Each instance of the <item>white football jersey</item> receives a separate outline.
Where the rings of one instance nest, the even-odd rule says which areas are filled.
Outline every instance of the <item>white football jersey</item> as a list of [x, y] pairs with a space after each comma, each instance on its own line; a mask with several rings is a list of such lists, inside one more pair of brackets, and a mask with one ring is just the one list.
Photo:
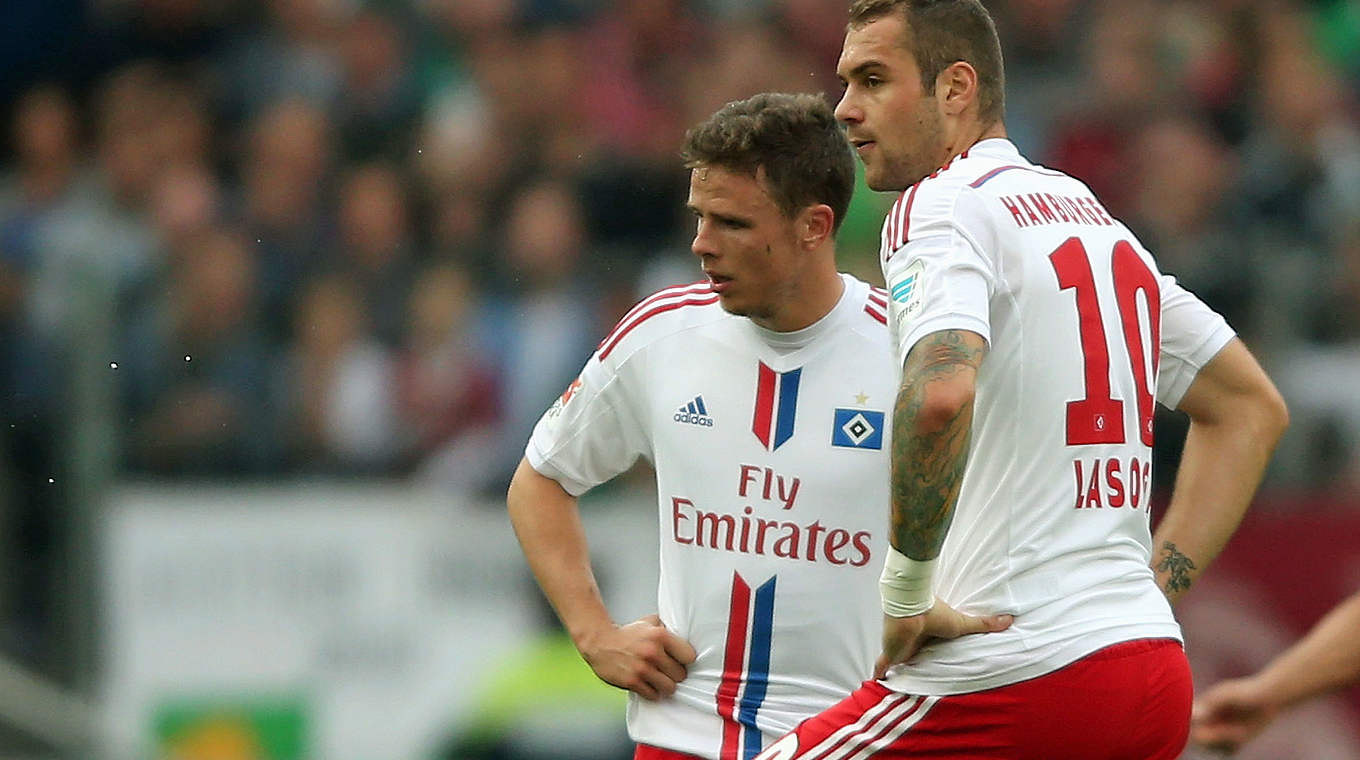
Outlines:
[[986, 139], [902, 194], [885, 221], [882, 240], [883, 268], [890, 295], [890, 322], [899, 360], [928, 333], [955, 328], [977, 332], [990, 343], [977, 380], [971, 448], [956, 511], [937, 566], [936, 595], [967, 614], [1014, 613], [1009, 630], [932, 644], [890, 674], [889, 687], [912, 694], [945, 695], [983, 690], [1043, 675], [1110, 644], [1146, 637], [1181, 638], [1179, 629], [1149, 567], [1152, 420], [1155, 400], [1174, 408], [1198, 372], [1234, 335], [1222, 318], [1164, 274], [1128, 228], [1109, 215], [1083, 183], [1060, 172], [1030, 163], [1005, 139]]
[[843, 274], [844, 292], [836, 307], [818, 323], [794, 333], [775, 333], [724, 311], [706, 283], [664, 290], [638, 304], [605, 339], [567, 392], [540, 420], [526, 450], [529, 464], [576, 496], [624, 471], [641, 455], [655, 467], [658, 492], [660, 547], [659, 615], [667, 627], [693, 644], [699, 655], [673, 697], [654, 703], [632, 696], [626, 720], [635, 741], [709, 758], [748, 758], [801, 721], [836, 703], [870, 676], [882, 633], [876, 580], [881, 569], [888, 521], [888, 416], [897, 391], [884, 292]]

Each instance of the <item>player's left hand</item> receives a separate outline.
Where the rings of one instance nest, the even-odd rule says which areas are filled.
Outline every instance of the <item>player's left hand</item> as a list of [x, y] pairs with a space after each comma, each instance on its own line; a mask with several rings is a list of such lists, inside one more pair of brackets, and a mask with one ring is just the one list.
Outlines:
[[882, 679], [890, 667], [906, 662], [932, 639], [951, 639], [970, 634], [996, 632], [1008, 628], [1014, 620], [1011, 615], [972, 616], [957, 611], [937, 598], [933, 607], [925, 613], [907, 617], [884, 616], [883, 652], [876, 661], [873, 678]]

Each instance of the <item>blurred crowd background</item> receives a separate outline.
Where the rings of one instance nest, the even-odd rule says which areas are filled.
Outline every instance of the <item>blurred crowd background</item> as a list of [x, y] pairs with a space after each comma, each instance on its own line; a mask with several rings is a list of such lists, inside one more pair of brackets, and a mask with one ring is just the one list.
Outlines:
[[[725, 102], [765, 90], [824, 92], [834, 103], [845, 0], [16, 0], [0, 39], [0, 453], [0, 651], [62, 682], [79, 682], [90, 663], [70, 656], [69, 563], [103, 485], [127, 480], [182, 483], [374, 478], [419, 482], [494, 507], [533, 424], [628, 305], [657, 287], [699, 279], [677, 152], [685, 129]], [[1183, 283], [1227, 316], [1284, 389], [1295, 421], [1264, 486], [1271, 509], [1357, 508], [1360, 464], [1360, 5], [1350, 0], [1002, 0], [987, 3], [999, 23], [1007, 64], [1007, 129], [1030, 158], [1080, 176]], [[860, 188], [839, 242], [843, 267], [877, 283], [877, 229], [891, 197]], [[1165, 487], [1174, 468], [1178, 420], [1166, 414], [1159, 481]]]

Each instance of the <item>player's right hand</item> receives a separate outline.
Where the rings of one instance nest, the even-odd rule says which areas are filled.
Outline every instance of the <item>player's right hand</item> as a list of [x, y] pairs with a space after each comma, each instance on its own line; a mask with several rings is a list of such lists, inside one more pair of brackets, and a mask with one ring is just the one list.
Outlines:
[[646, 699], [655, 701], [675, 693], [677, 683], [686, 678], [688, 665], [696, 659], [697, 653], [690, 643], [665, 628], [657, 615], [653, 614], [629, 624], [606, 629], [582, 642], [580, 649], [582, 656], [598, 677], [610, 684], [633, 692]]
[[883, 652], [876, 661], [873, 676], [876, 680], [885, 677], [888, 669], [895, 665], [905, 663], [932, 639], [951, 639], [970, 634], [1002, 631], [1013, 623], [1013, 617], [1009, 615], [973, 616], [959, 612], [937, 598], [932, 608], [925, 613], [901, 618], [884, 615]]
[[1226, 752], [1234, 752], [1261, 732], [1276, 715], [1278, 708], [1268, 697], [1267, 691], [1257, 682], [1248, 678], [1221, 681], [1196, 699], [1193, 708], [1191, 728], [1191, 741], [1206, 748]]

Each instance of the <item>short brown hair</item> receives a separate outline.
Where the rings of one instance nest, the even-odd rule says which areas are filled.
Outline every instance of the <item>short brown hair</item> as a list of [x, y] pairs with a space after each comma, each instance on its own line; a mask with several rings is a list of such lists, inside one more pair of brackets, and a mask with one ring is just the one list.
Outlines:
[[933, 92], [937, 76], [951, 64], [960, 61], [968, 62], [978, 72], [980, 118], [986, 124], [1004, 117], [1004, 69], [999, 39], [991, 16], [979, 0], [852, 0], [849, 11], [849, 27], [858, 27], [895, 12], [901, 12], [907, 25], [911, 51], [921, 72], [922, 83], [927, 92]]
[[774, 202], [785, 215], [792, 218], [800, 209], [816, 204], [827, 204], [834, 212], [833, 231], [839, 228], [847, 210], [855, 183], [854, 161], [847, 141], [829, 105], [821, 96], [809, 94], [762, 93], [741, 101], [730, 102], [687, 132], [681, 155], [687, 168], [713, 166], [754, 176], [763, 167]]

